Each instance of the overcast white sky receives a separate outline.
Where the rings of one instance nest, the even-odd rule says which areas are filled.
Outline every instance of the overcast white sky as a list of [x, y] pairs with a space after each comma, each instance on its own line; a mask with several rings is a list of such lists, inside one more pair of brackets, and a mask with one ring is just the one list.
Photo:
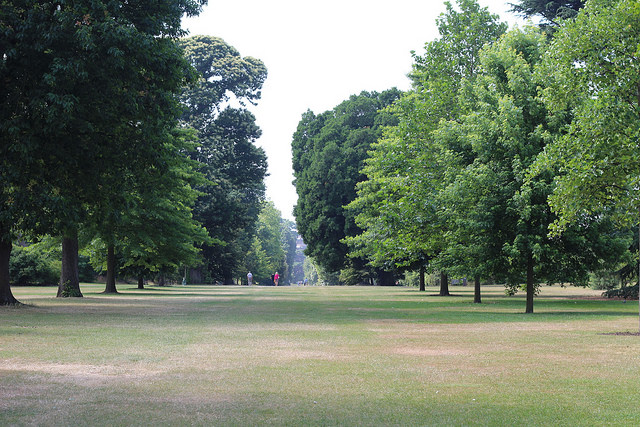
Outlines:
[[[268, 159], [267, 197], [272, 200], [285, 218], [294, 219], [292, 213], [297, 197], [293, 182], [290, 141], [302, 114], [309, 108], [317, 114], [331, 109], [350, 96], [364, 90], [380, 92], [393, 87], [405, 90], [410, 87], [406, 74], [411, 70], [411, 50], [422, 53], [424, 44], [438, 36], [435, 20], [444, 10], [444, 1], [436, 0], [325, 0], [317, 2], [298, 0], [210, 0], [200, 16], [184, 20], [184, 27], [193, 35], [201, 34], [220, 37], [238, 50], [242, 56], [252, 56], [263, 61], [268, 69], [268, 75], [259, 105], [252, 109], [263, 132], [257, 144], [265, 149]], [[510, 8], [506, 2], [493, 0], [479, 0], [480, 5], [499, 15], [512, 26], [523, 21], [506, 11]]]

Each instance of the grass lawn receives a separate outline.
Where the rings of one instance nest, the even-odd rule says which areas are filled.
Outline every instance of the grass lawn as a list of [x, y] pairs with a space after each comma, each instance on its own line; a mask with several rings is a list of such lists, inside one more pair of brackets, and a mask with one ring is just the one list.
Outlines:
[[443, 298], [432, 287], [423, 294], [416, 289], [396, 287], [153, 287], [140, 291], [129, 285], [119, 285], [120, 295], [101, 295], [104, 285], [82, 284], [83, 299], [55, 299], [56, 288], [14, 287], [13, 294], [28, 307], [0, 308], [0, 425], [93, 425], [116, 426], [145, 425], [312, 425], [432, 425], [567, 426], [640, 425], [640, 336], [613, 334], [638, 331], [638, 303], [596, 299], [600, 292], [574, 288], [543, 287], [532, 316], [524, 314], [524, 294], [508, 298], [501, 287], [483, 287], [483, 304], [473, 304], [473, 287], [452, 287], [455, 296]]

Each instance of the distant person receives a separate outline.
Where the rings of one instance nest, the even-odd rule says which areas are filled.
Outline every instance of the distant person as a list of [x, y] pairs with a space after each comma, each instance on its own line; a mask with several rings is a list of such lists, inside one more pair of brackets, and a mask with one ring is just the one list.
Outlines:
[[251, 272], [248, 272], [247, 277], [247, 281], [249, 287], [250, 285], [251, 287], [252, 283], [253, 276]]
[[274, 277], [273, 275], [274, 281], [275, 286], [278, 286], [280, 276], [279, 275], [277, 271], [276, 270]]
[[303, 284], [305, 286], [309, 285], [308, 284], [308, 280], [309, 279], [305, 278]]
[[273, 273], [271, 276], [272, 285], [275, 285], [275, 281]]

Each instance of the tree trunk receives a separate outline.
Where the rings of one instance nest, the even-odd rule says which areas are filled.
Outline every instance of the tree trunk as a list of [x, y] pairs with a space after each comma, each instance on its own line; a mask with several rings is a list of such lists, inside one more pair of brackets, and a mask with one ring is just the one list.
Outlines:
[[138, 276], [138, 280], [137, 281], [138, 285], [138, 289], [144, 289], [144, 279], [142, 275]]
[[526, 285], [526, 313], [532, 313], [534, 312], [533, 308], [535, 290], [534, 281], [534, 262], [532, 254], [527, 254], [527, 262]]
[[420, 291], [424, 291], [426, 290], [425, 281], [425, 270], [424, 266], [422, 266], [420, 267], [419, 276], [419, 289]]
[[202, 272], [201, 268], [190, 268], [189, 271], [189, 276], [192, 284], [200, 284], [204, 283], [204, 282], [202, 278]]
[[64, 236], [62, 244], [62, 263], [61, 274], [57, 297], [82, 297], [79, 284], [78, 258], [78, 245], [77, 230], [74, 230]]
[[232, 273], [230, 272], [225, 272], [223, 283], [225, 285], [234, 285]]
[[476, 303], [480, 304], [481, 302], [481, 288], [480, 277], [476, 276], [474, 280], [475, 284], [474, 289], [474, 303]]
[[8, 240], [0, 240], [0, 306], [7, 305], [12, 305], [19, 304], [19, 301], [13, 296], [10, 285], [9, 265], [12, 248], [12, 243], [10, 239]]
[[445, 272], [440, 272], [440, 291], [439, 296], [450, 296], [448, 282], [448, 276]]
[[116, 265], [115, 248], [113, 244], [109, 244], [107, 250], [107, 270], [106, 285], [104, 293], [117, 293], [116, 282]]
[[395, 284], [395, 276], [393, 272], [390, 272], [382, 270], [378, 270], [376, 271], [377, 279], [377, 285], [380, 286], [394, 286]]

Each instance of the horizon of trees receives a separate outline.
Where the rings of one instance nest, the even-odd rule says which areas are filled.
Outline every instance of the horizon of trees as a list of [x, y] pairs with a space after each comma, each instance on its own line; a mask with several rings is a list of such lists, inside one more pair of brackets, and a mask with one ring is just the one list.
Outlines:
[[[317, 115], [309, 111], [303, 116], [293, 142], [296, 187], [301, 197], [295, 213], [312, 260], [340, 282], [350, 258], [365, 259], [369, 266], [404, 271], [440, 271], [443, 285], [450, 275], [472, 277], [476, 283], [476, 302], [481, 302], [480, 280], [505, 283], [508, 292], [526, 291], [526, 313], [532, 313], [534, 296], [542, 283], [586, 284], [591, 274], [608, 271], [630, 272], [629, 265], [637, 263], [637, 242], [629, 225], [638, 222], [638, 168], [636, 158], [640, 111], [640, 77], [636, 60], [640, 26], [638, 3], [624, 0], [595, 0], [571, 2], [522, 1], [512, 6], [517, 13], [542, 18], [538, 28], [509, 29], [474, 0], [457, 0], [457, 10], [447, 1], [447, 10], [437, 21], [441, 37], [425, 45], [424, 55], [414, 53], [413, 88], [384, 110], [398, 123], [386, 126], [382, 137], [372, 144], [368, 156], [341, 168], [334, 182], [314, 135], [337, 135], [332, 154], [340, 164], [349, 158], [347, 138], [341, 136], [339, 124], [326, 132], [314, 117], [336, 116], [336, 110]], [[349, 247], [329, 262], [326, 254], [313, 248], [318, 242], [336, 248], [329, 237], [312, 232], [332, 224], [319, 213], [305, 220], [307, 188], [344, 184], [355, 185], [356, 196], [345, 198], [337, 190], [313, 195], [313, 204], [329, 206], [321, 210], [354, 219], [355, 231], [339, 240]], [[312, 177], [307, 171], [319, 168], [328, 174]]]
[[[9, 1], [3, 6], [0, 75], [3, 82], [0, 130], [0, 305], [18, 304], [11, 292], [11, 262], [21, 262], [26, 272], [34, 257], [40, 257], [42, 271], [59, 270], [58, 297], [80, 297], [80, 261], [106, 274], [106, 293], [116, 292], [116, 275], [134, 276], [142, 287], [146, 277], [179, 280], [187, 269], [202, 281], [231, 284], [242, 280], [250, 269], [260, 282], [278, 270], [285, 281], [293, 278], [296, 230], [308, 244], [304, 271], [316, 282], [349, 284], [394, 284], [404, 272], [418, 273], [422, 290], [426, 273], [439, 272], [441, 295], [448, 295], [449, 277], [475, 278], [475, 302], [481, 302], [481, 280], [505, 283], [508, 292], [526, 291], [526, 313], [532, 313], [534, 297], [541, 283], [586, 283], [591, 275], [617, 271], [627, 279], [640, 278], [637, 247], [640, 233], [631, 227], [639, 223], [637, 145], [640, 129], [640, 72], [637, 59], [640, 27], [640, 6], [633, 0], [594, 0], [567, 2], [523, 0], [511, 5], [516, 12], [541, 19], [538, 28], [510, 29], [474, 0], [459, 0], [437, 19], [440, 38], [426, 43], [423, 54], [413, 52], [412, 89], [408, 91], [361, 92], [325, 113], [305, 112], [292, 141], [296, 187], [300, 197], [295, 213], [297, 225], [285, 220], [265, 196], [266, 155], [254, 144], [261, 133], [246, 105], [257, 102], [268, 71], [260, 60], [243, 56], [220, 38], [200, 36], [184, 38], [180, 17], [198, 14], [206, 0], [167, 1], [144, 11], [116, 0], [67, 3]], [[24, 243], [39, 243], [25, 250]]]
[[59, 270], [58, 297], [81, 297], [79, 264], [85, 265], [83, 275], [100, 273], [106, 276], [105, 293], [117, 293], [116, 276], [134, 277], [142, 288], [145, 279], [180, 280], [187, 268], [198, 268], [205, 281], [228, 283], [246, 271], [245, 258], [256, 233], [264, 200], [264, 180], [267, 166], [265, 152], [254, 144], [261, 133], [246, 105], [257, 103], [268, 70], [260, 60], [242, 55], [217, 37], [197, 36], [185, 38], [181, 17], [197, 15], [207, 0], [166, 1], [142, 10], [135, 5], [115, 0], [66, 3], [8, 1], [0, 18], [3, 36], [0, 42], [0, 78], [3, 82], [0, 116], [0, 258], [0, 305], [18, 304], [11, 292], [11, 270], [18, 280], [50, 281]]

